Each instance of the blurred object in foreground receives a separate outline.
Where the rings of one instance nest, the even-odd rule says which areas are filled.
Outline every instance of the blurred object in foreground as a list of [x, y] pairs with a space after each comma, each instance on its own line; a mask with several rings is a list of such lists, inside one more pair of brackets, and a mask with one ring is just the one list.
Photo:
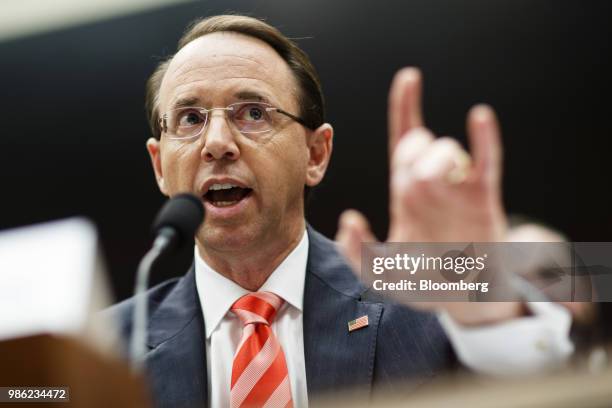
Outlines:
[[[70, 406], [87, 407], [144, 407], [149, 406], [149, 398], [142, 379], [131, 373], [127, 364], [117, 356], [117, 338], [113, 326], [96, 313], [111, 304], [104, 265], [99, 252], [97, 231], [88, 220], [75, 218], [1, 232], [0, 239], [0, 387], [68, 387]], [[65, 402], [49, 402], [53, 406], [65, 406]]]
[[[110, 358], [94, 350], [78, 340], [63, 336], [38, 335], [24, 338], [0, 341], [0, 360], [2, 368], [0, 372], [0, 386], [10, 386], [14, 389], [21, 387], [48, 387], [52, 388], [67, 387], [65, 398], [69, 399], [68, 403], [59, 401], [51, 402], [39, 399], [45, 407], [81, 407], [92, 408], [115, 407], [119, 408], [138, 407], [145, 408], [151, 406], [150, 398], [142, 378], [133, 374], [126, 363], [116, 358]], [[4, 402], [11, 402], [6, 399], [0, 399], [0, 406], [4, 406]], [[24, 402], [34, 402], [21, 400], [19, 406]]]
[[115, 345], [115, 337], [108, 324], [100, 319], [94, 319], [95, 313], [108, 306], [111, 302], [105, 269], [99, 252], [97, 232], [91, 223], [83, 219], [75, 218], [0, 232], [0, 340], [28, 336], [42, 333], [63, 334], [81, 338], [98, 348], [109, 350]]
[[356, 408], [373, 406], [384, 408], [412, 406], [422, 408], [437, 408], [456, 407], [485, 408], [493, 407], [500, 408], [539, 408], [543, 407], [570, 408], [580, 407], [585, 408], [610, 407], [612, 399], [612, 371], [610, 367], [596, 375], [583, 372], [566, 372], [544, 377], [532, 377], [510, 380], [494, 380], [490, 378], [474, 377], [456, 378], [452, 377], [440, 379], [432, 384], [423, 386], [407, 395], [403, 389], [410, 389], [401, 383], [377, 393], [373, 400], [366, 401], [352, 397], [350, 393], [330, 395], [328, 399], [323, 399], [311, 402], [313, 406], [330, 408], [344, 406]]
[[99, 0], [95, 1], [61, 0], [46, 1], [32, 0], [3, 0], [0, 6], [0, 41], [12, 39], [20, 37], [97, 21], [179, 3], [183, 3], [192, 0]]

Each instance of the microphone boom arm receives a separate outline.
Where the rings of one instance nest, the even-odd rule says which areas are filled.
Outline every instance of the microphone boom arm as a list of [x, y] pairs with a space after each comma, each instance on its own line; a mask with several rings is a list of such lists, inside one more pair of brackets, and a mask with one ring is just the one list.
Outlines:
[[175, 233], [171, 228], [163, 227], [160, 231], [151, 248], [140, 261], [136, 276], [134, 304], [132, 320], [133, 324], [130, 345], [131, 364], [133, 371], [141, 371], [146, 351], [146, 326], [148, 318], [148, 305], [146, 292], [152, 267], [157, 260], [169, 246]]

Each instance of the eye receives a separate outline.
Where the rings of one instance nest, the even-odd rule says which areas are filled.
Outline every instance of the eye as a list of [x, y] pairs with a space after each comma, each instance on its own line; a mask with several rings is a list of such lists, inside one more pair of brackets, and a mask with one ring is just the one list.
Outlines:
[[266, 112], [264, 108], [258, 105], [253, 104], [249, 104], [244, 106], [236, 113], [236, 119], [240, 121], [251, 122], [256, 122], [265, 120]]
[[177, 119], [177, 125], [180, 127], [189, 127], [198, 125], [202, 123], [205, 119], [203, 115], [198, 111], [194, 109], [187, 109], [187, 110], [180, 112]]

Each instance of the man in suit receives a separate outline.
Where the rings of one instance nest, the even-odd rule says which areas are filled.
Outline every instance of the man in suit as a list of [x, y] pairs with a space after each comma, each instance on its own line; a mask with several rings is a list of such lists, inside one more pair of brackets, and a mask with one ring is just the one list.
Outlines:
[[[186, 191], [201, 197], [206, 208], [206, 220], [196, 235], [193, 268], [182, 278], [165, 282], [149, 291], [148, 353], [145, 367], [159, 406], [188, 406], [206, 403], [212, 406], [306, 406], [314, 393], [352, 387], [368, 395], [378, 386], [409, 377], [416, 385], [455, 363], [455, 351], [461, 362], [478, 370], [493, 371], [505, 357], [521, 370], [539, 369], [560, 362], [569, 352], [565, 314], [554, 329], [538, 330], [538, 317], [520, 318], [526, 307], [516, 302], [469, 309], [449, 306], [442, 318], [443, 328], [435, 315], [395, 304], [363, 299], [364, 288], [331, 242], [309, 227], [304, 218], [304, 195], [324, 177], [332, 153], [333, 127], [325, 122], [323, 97], [317, 74], [306, 55], [276, 29], [259, 20], [242, 16], [216, 16], [196, 22], [181, 39], [176, 54], [159, 65], [147, 84], [147, 104], [153, 137], [146, 142], [160, 192], [169, 197]], [[476, 107], [467, 121], [474, 146], [474, 163], [458, 144], [450, 139], [435, 139], [422, 125], [419, 110], [420, 75], [414, 69], [400, 71], [393, 84], [390, 101], [390, 134], [392, 210], [391, 239], [397, 241], [500, 241], [506, 225], [499, 190], [500, 145], [494, 114], [489, 107]], [[484, 333], [479, 339], [494, 346], [511, 331], [513, 320], [531, 319], [518, 342], [522, 350], [502, 350], [483, 364], [478, 355], [482, 347], [462, 325], [500, 324], [497, 339]], [[130, 336], [133, 301], [129, 299], [112, 308], [125, 338]], [[534, 352], [532, 344], [536, 339], [548, 342], [548, 352]]]

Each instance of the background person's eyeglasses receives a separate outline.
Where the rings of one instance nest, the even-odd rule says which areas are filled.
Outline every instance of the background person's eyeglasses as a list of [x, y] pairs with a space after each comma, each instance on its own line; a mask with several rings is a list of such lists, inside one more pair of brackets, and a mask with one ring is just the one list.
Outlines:
[[312, 130], [310, 126], [301, 118], [269, 104], [261, 102], [236, 102], [224, 108], [214, 108], [208, 109], [200, 107], [184, 107], [170, 110], [159, 118], [162, 132], [166, 133], [170, 139], [187, 139], [194, 138], [200, 135], [207, 125], [210, 114], [216, 110], [225, 111], [229, 120], [239, 132], [248, 135], [255, 135], [272, 131], [279, 123], [278, 113], [288, 117]]

